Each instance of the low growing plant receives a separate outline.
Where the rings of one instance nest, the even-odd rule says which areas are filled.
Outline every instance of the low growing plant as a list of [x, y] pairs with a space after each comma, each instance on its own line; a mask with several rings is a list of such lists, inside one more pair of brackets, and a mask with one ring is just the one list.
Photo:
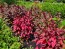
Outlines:
[[64, 44], [65, 36], [64, 38], [65, 32], [65, 30], [61, 28], [58, 28], [58, 27], [55, 20], [52, 19], [52, 17], [46, 18], [48, 17], [44, 14], [46, 13], [43, 13], [44, 15], [45, 20], [42, 22], [46, 25], [43, 27], [44, 28], [40, 27], [42, 31], [41, 33], [39, 32], [34, 33], [34, 35], [35, 39], [33, 40], [36, 44], [36, 48], [34, 49], [62, 49]]
[[32, 45], [30, 43], [31, 41], [35, 43], [35, 48], [33, 49], [50, 49], [48, 48], [55, 49], [59, 49], [63, 48], [64, 41], [65, 39], [64, 34], [65, 36], [65, 32], [64, 28], [62, 28], [58, 27], [58, 22], [61, 22], [63, 24], [62, 20], [58, 19], [59, 18], [54, 18], [49, 11], [49, 14], [48, 12], [44, 12], [39, 9], [39, 7], [34, 7], [34, 6], [30, 8], [32, 9], [26, 9], [26, 8], [22, 6], [22, 7], [14, 5], [11, 5], [10, 9], [7, 5], [7, 7], [3, 9], [1, 8], [2, 9], [1, 12], [1, 13], [5, 15], [8, 19], [5, 20], [8, 20], [9, 19], [8, 23], [10, 23], [12, 28], [13, 32], [14, 35], [20, 37], [20, 42], [22, 43], [23, 40], [23, 46], [24, 48], [29, 45]]
[[[12, 49], [16, 47], [17, 48], [18, 47], [18, 49], [19, 49], [20, 46], [20, 43], [18, 42], [18, 37], [15, 36], [13, 36], [11, 29], [5, 23], [2, 18], [0, 18], [0, 49]], [[16, 46], [14, 45], [15, 42]], [[17, 43], [18, 43], [18, 46]], [[13, 47], [13, 48], [10, 47]], [[12, 46], [13, 45], [13, 46]]]

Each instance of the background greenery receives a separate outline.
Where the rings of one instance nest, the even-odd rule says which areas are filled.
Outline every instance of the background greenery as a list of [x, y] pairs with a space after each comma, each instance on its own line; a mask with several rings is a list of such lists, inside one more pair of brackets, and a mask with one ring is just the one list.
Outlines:
[[[65, 18], [65, 3], [54, 3], [44, 2], [40, 2], [42, 3], [38, 2], [40, 3], [36, 4], [36, 6], [38, 5], [41, 10], [46, 11], [52, 13], [52, 15], [56, 15], [59, 11], [61, 14], [62, 18]], [[35, 3], [31, 2], [26, 2], [22, 1], [24, 2], [19, 2], [16, 4], [22, 6], [23, 5], [28, 8], [32, 7], [32, 5], [35, 5]]]
[[10, 5], [10, 4], [14, 4], [18, 1], [16, 0], [0, 0], [0, 3], [4, 3], [5, 2]]
[[[64, 4], [65, 0], [61, 0], [63, 1], [59, 0], [49, 0], [51, 1], [47, 0], [44, 0], [44, 2], [40, 2], [37, 4], [35, 5], [37, 5], [41, 8], [39, 9], [43, 9], [41, 10], [49, 12], [53, 15], [56, 15], [59, 11], [61, 14], [62, 18], [65, 18], [65, 2]], [[33, 7], [31, 6], [36, 4], [33, 3], [35, 2], [27, 2], [23, 0], [0, 0], [1, 3], [4, 3], [5, 2], [9, 4], [16, 4], [22, 6], [22, 5], [27, 7], [28, 8]], [[57, 1], [59, 2], [60, 1], [60, 3], [57, 3]], [[62, 2], [63, 2], [63, 3], [62, 4]]]

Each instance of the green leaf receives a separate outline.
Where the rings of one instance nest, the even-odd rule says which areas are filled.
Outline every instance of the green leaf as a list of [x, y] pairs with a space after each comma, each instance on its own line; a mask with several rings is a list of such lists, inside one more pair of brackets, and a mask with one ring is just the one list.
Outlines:
[[20, 47], [20, 43], [18, 42], [14, 42], [10, 48], [11, 49], [19, 49]]
[[65, 26], [65, 20], [64, 20], [61, 22], [62, 26]]
[[54, 18], [56, 17], [52, 18], [54, 20], [58, 20], [58, 18]]

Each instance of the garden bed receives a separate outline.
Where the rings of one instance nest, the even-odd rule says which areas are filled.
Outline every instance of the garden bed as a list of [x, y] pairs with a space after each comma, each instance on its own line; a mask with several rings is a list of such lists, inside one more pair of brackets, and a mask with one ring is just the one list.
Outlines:
[[48, 3], [46, 2], [42, 3], [34, 2], [36, 3], [28, 2], [25, 2], [21, 3], [19, 5], [19, 2], [16, 6], [15, 4], [9, 5], [8, 4], [0, 5], [0, 49], [63, 49], [63, 48], [65, 49], [65, 22], [64, 17], [65, 13], [64, 15], [65, 11], [64, 8], [65, 4], [63, 3]]

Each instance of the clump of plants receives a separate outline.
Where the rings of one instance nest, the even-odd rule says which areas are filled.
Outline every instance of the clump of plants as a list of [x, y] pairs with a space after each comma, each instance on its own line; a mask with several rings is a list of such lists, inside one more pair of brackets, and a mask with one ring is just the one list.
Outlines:
[[42, 28], [43, 27], [40, 27], [42, 31], [41, 33], [37, 32], [35, 35], [34, 33], [35, 39], [34, 41], [36, 42], [36, 48], [34, 49], [40, 49], [38, 48], [43, 49], [62, 49], [62, 48], [64, 44], [65, 36], [64, 38], [65, 32], [65, 30], [61, 28], [58, 28], [58, 27], [55, 20], [52, 19], [52, 17], [47, 18], [47, 16], [45, 14], [44, 12], [44, 17], [45, 19], [43, 23], [46, 25]]
[[4, 4], [2, 3], [7, 3], [9, 5], [17, 3], [17, 0], [0, 0], [0, 3]]
[[28, 11], [25, 15], [20, 16], [16, 16], [13, 21], [12, 28], [13, 26], [13, 33], [14, 31], [15, 35], [18, 35], [25, 40], [29, 40], [31, 35], [33, 35], [34, 31], [33, 33], [33, 28], [34, 26], [32, 20], [31, 16], [30, 18]]
[[[22, 43], [24, 44], [20, 47], [22, 48], [26, 48], [24, 47], [30, 46], [35, 47], [32, 49], [51, 49], [49, 48], [54, 49], [59, 49], [63, 48], [65, 37], [64, 38], [65, 32], [64, 28], [65, 26], [60, 27], [62, 26], [58, 25], [61, 23], [62, 25], [63, 23], [62, 19], [61, 19], [57, 16], [56, 18], [51, 15], [51, 13], [41, 11], [38, 6], [37, 8], [36, 5], [34, 8], [34, 6], [29, 9], [28, 9], [23, 6], [22, 7], [14, 5], [10, 5], [10, 6], [5, 7], [7, 8], [3, 7], [5, 8], [1, 7], [1, 14], [3, 14], [3, 15], [7, 17], [5, 18], [4, 16], [4, 19], [6, 19], [10, 26], [12, 29], [14, 36], [16, 36], [20, 37], [20, 43]], [[58, 23], [59, 21], [60, 23]], [[34, 45], [36, 46], [33, 46]]]
[[[0, 49], [20, 49], [20, 43], [17, 41], [19, 41], [18, 38], [19, 37], [13, 36], [12, 31], [5, 23], [1, 17], [0, 19]], [[16, 43], [16, 47], [15, 45]]]
[[[61, 49], [63, 47], [64, 39], [65, 39], [64, 37], [64, 34], [65, 34], [65, 30], [61, 28], [58, 28], [58, 26], [55, 20], [54, 21], [52, 15], [45, 12], [41, 12], [41, 13], [39, 13], [39, 11], [35, 11], [38, 10], [38, 9], [35, 8], [35, 9], [32, 9], [32, 11], [27, 12], [26, 16], [24, 15], [22, 18], [25, 17], [26, 18], [27, 16], [32, 17], [32, 21], [34, 26], [33, 27], [35, 27], [35, 31], [33, 33], [32, 30], [34, 30], [34, 28], [30, 28], [32, 29], [31, 32], [34, 36], [33, 35], [34, 39], [31, 40], [36, 43], [36, 46], [35, 49], [39, 49], [40, 48], [40, 49], [48, 49], [51, 48], [54, 49], [55, 48], [56, 49], [57, 48], [58, 49], [58, 48]], [[23, 30], [26, 29], [24, 33], [24, 36], [25, 38], [22, 38], [24, 39], [28, 37], [28, 39], [33, 37], [27, 36], [27, 35], [25, 35], [26, 32], [27, 32], [27, 30], [29, 29], [30, 32], [30, 29], [28, 27], [26, 27], [26, 25], [24, 25], [24, 27], [20, 25], [19, 24], [24, 23], [24, 19], [21, 20], [21, 22], [20, 21], [21, 18], [19, 19], [17, 18], [17, 22], [16, 19], [13, 20], [16, 22], [15, 25], [17, 25], [18, 24], [18, 26], [21, 26], [21, 28], [25, 28]], [[21, 31], [19, 30], [20, 27], [19, 28], [18, 27], [14, 27], [14, 28], [18, 28], [18, 29], [15, 29], [15, 30], [18, 30]], [[30, 24], [30, 22], [27, 21], [27, 23], [24, 24]], [[41, 19], [41, 14], [43, 17], [42, 17], [43, 19]], [[42, 23], [42, 25], [40, 23], [38, 23], [40, 21]], [[33, 15], [34, 17], [32, 17]], [[36, 21], [35, 23], [34, 21]], [[23, 33], [23, 31], [21, 33]], [[30, 33], [29, 35], [31, 35]], [[40, 14], [40, 15], [37, 14]], [[42, 20], [42, 21], [39, 20]], [[33, 14], [33, 13], [35, 13]], [[30, 19], [28, 18], [30, 20]], [[58, 20], [58, 21], [60, 21]], [[18, 23], [16, 24], [16, 23]], [[40, 16], [40, 17], [39, 16]], [[26, 20], [25, 20], [26, 21]], [[37, 20], [37, 21], [36, 20]], [[14, 22], [13, 22], [14, 23]], [[30, 25], [29, 25], [30, 26]], [[28, 28], [28, 29], [27, 28]], [[22, 30], [22, 29], [21, 30]], [[27, 33], [28, 34], [28, 33]], [[22, 34], [23, 35], [23, 34]], [[27, 36], [27, 37], [26, 36]]]
[[[4, 17], [4, 19], [7, 23], [7, 25], [11, 27], [13, 20], [16, 16], [18, 16], [25, 15], [25, 14], [27, 11], [25, 7], [23, 6], [11, 5], [5, 4], [7, 5], [1, 6], [0, 7], [0, 14], [4, 15], [3, 19]], [[7, 20], [6, 21], [6, 19], [7, 19]]]

